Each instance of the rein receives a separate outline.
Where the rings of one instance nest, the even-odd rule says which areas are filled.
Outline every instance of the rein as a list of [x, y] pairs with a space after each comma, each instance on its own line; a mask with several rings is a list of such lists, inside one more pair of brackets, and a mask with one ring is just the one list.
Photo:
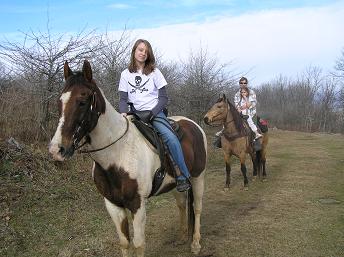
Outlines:
[[[238, 138], [245, 137], [248, 135], [246, 133], [244, 134], [238, 132], [234, 133], [229, 133], [224, 130], [223, 133], [223, 135], [227, 140], [229, 142], [233, 141]], [[224, 125], [229, 124], [233, 122], [234, 122], [234, 118], [232, 116], [232, 120], [228, 121], [225, 122]], [[229, 106], [228, 104], [227, 112], [226, 116], [228, 116], [229, 110]]]
[[[128, 132], [129, 126], [129, 119], [128, 121], [127, 117], [123, 117], [126, 119], [126, 128], [123, 134], [117, 139], [111, 143], [103, 147], [97, 149], [91, 150], [79, 150], [78, 153], [90, 153], [100, 151], [105, 149], [113, 145], [117, 142], [124, 137], [124, 135]], [[84, 144], [77, 148], [78, 149], [82, 147], [86, 142]]]

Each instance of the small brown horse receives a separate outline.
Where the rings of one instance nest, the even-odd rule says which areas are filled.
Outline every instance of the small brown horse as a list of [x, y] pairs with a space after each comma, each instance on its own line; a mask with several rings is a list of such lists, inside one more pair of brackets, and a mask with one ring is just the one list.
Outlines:
[[[133, 244], [137, 257], [143, 257], [145, 248], [146, 201], [151, 195], [155, 171], [162, 166], [158, 153], [139, 131], [132, 121], [130, 117], [124, 117], [113, 108], [93, 79], [91, 65], [85, 60], [82, 72], [72, 72], [66, 61], [64, 68], [65, 85], [58, 103], [60, 118], [55, 134], [50, 144], [49, 150], [55, 160], [63, 161], [73, 155], [76, 149], [80, 148], [79, 143], [84, 141], [86, 150], [94, 161], [92, 171], [94, 181], [98, 190], [104, 198], [107, 210], [115, 224], [123, 257], [128, 257], [130, 241], [129, 226], [129, 219], [133, 225]], [[190, 172], [192, 188], [189, 194], [190, 204], [186, 207], [187, 198], [185, 193], [173, 191], [180, 214], [181, 228], [184, 238], [187, 231], [187, 220], [186, 215], [187, 209], [193, 226], [193, 237], [191, 245], [191, 250], [194, 254], [198, 254], [200, 250], [200, 218], [202, 210], [202, 199], [204, 191], [204, 179], [207, 151], [207, 143], [205, 134], [201, 127], [189, 119], [181, 117], [170, 117], [177, 121], [184, 134], [181, 141], [186, 164]], [[154, 196], [171, 190], [175, 187], [175, 180], [171, 167], [167, 165], [166, 169], [167, 173]]]
[[226, 178], [225, 189], [228, 189], [230, 185], [230, 171], [231, 173], [230, 159], [233, 154], [240, 159], [241, 169], [244, 179], [244, 189], [248, 190], [248, 179], [246, 173], [247, 171], [245, 163], [247, 154], [251, 156], [253, 167], [253, 175], [254, 179], [258, 175], [261, 179], [261, 170], [263, 181], [266, 177], [266, 171], [265, 167], [266, 161], [266, 148], [268, 141], [268, 134], [264, 133], [262, 138], [258, 139], [261, 146], [260, 150], [256, 151], [253, 142], [254, 137], [246, 121], [241, 117], [239, 113], [231, 102], [227, 100], [224, 94], [209, 110], [204, 117], [204, 122], [209, 125], [217, 123], [222, 124], [224, 128], [221, 139], [222, 148], [226, 165]]

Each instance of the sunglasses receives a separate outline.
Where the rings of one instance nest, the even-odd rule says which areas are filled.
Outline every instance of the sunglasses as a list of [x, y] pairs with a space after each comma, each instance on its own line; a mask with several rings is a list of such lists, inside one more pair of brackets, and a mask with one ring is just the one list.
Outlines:
[[238, 84], [247, 84], [247, 82], [241, 82]]

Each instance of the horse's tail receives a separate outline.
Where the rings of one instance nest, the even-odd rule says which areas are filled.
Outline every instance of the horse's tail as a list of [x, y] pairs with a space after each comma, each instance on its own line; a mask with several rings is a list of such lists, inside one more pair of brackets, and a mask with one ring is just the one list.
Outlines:
[[188, 238], [192, 240], [193, 235], [194, 231], [195, 220], [194, 209], [194, 204], [193, 206], [194, 200], [193, 191], [192, 186], [187, 192], [187, 201], [188, 225]]

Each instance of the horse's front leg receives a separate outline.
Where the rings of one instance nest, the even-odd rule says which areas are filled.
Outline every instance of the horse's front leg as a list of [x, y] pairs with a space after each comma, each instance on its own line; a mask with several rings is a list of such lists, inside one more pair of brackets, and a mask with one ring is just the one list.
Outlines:
[[246, 158], [246, 153], [242, 153], [240, 156], [240, 159], [241, 171], [244, 178], [244, 190], [248, 190], [248, 186], [247, 169], [245, 164]]
[[226, 180], [224, 190], [227, 191], [230, 187], [231, 177], [230, 179], [231, 167], [230, 162], [231, 154], [229, 153], [224, 153], [225, 166], [226, 172]]
[[135, 213], [131, 213], [133, 214], [133, 227], [134, 233], [133, 240], [133, 244], [135, 248], [136, 256], [139, 257], [144, 257], [145, 245], [145, 233], [146, 215], [146, 211], [145, 202], [142, 198], [140, 207]]
[[258, 163], [257, 165], [256, 153], [252, 151], [252, 153], [250, 153], [251, 161], [252, 159], [253, 172], [253, 176], [252, 180], [255, 181], [257, 177], [257, 167]]
[[117, 232], [117, 233], [119, 237], [120, 246], [122, 254], [123, 257], [129, 257], [129, 240], [130, 242], [129, 233], [129, 229], [128, 218], [127, 218], [125, 209], [117, 206], [112, 203], [105, 198], [105, 205], [110, 216], [115, 224]]

